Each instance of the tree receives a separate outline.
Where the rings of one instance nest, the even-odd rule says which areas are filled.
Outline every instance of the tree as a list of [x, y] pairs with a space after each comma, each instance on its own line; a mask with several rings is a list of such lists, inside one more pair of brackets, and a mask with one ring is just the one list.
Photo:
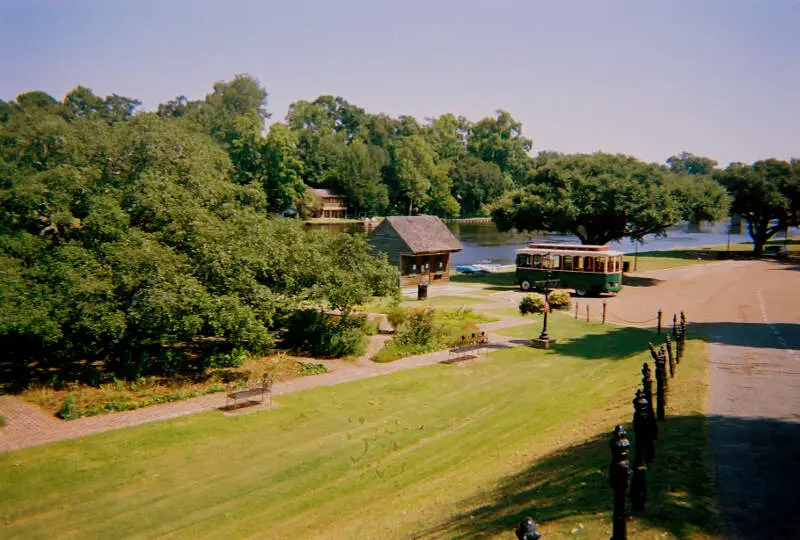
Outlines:
[[431, 185], [431, 179], [436, 173], [436, 169], [431, 148], [422, 137], [415, 135], [399, 138], [393, 145], [391, 154], [390, 173], [393, 190], [393, 200], [396, 204], [405, 206], [409, 216], [416, 211], [418, 213], [426, 208], [431, 199], [429, 192]]
[[797, 187], [796, 164], [774, 159], [769, 159], [756, 162], [750, 165], [735, 162], [715, 175], [719, 182], [726, 187], [732, 198], [731, 211], [745, 218], [750, 236], [754, 245], [754, 253], [761, 254], [766, 243], [775, 233], [797, 222]]
[[511, 180], [509, 176], [501, 171], [497, 164], [485, 162], [473, 156], [466, 156], [455, 164], [448, 172], [453, 182], [453, 194], [460, 204], [462, 217], [478, 214], [484, 206], [500, 197], [511, 185]]
[[467, 150], [469, 154], [491, 163], [498, 165], [502, 171], [509, 174], [515, 182], [520, 182], [525, 176], [531, 165], [528, 153], [532, 147], [532, 141], [522, 135], [522, 124], [514, 119], [507, 111], [499, 110], [496, 118], [485, 118], [473, 124], [469, 130]]
[[425, 136], [435, 153], [438, 162], [447, 161], [454, 164], [467, 154], [467, 139], [471, 123], [464, 117], [448, 113], [430, 120], [424, 130]]
[[308, 189], [302, 179], [303, 171], [303, 163], [298, 154], [295, 134], [289, 131], [285, 124], [276, 123], [271, 125], [264, 146], [264, 157], [266, 172], [264, 187], [270, 207], [273, 211], [279, 211], [294, 207], [301, 196]]
[[355, 139], [351, 144], [341, 147], [335, 163], [326, 177], [325, 184], [346, 195], [349, 203], [356, 215], [373, 215], [383, 212], [389, 204], [388, 191], [381, 174], [382, 169], [388, 162], [388, 157], [383, 149], [365, 143], [359, 139]]
[[532, 182], [524, 188], [508, 193], [495, 204], [491, 213], [499, 229], [564, 231], [575, 234], [583, 244], [603, 244], [626, 237], [641, 239], [647, 234], [660, 233], [681, 219], [686, 210], [678, 199], [665, 171], [655, 165], [644, 163], [628, 156], [598, 153], [591, 155], [570, 155], [551, 159], [533, 173]]
[[711, 175], [715, 170], [718, 163], [714, 160], [710, 158], [699, 156], [686, 152], [681, 152], [680, 154], [669, 157], [666, 161], [669, 166], [671, 171], [679, 174], [700, 175]]

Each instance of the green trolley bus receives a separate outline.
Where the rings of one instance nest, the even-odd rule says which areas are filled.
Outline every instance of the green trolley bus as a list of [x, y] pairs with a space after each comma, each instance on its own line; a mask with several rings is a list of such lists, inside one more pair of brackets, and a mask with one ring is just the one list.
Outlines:
[[623, 262], [623, 253], [609, 250], [607, 246], [556, 244], [530, 244], [528, 248], [516, 250], [516, 279], [522, 291], [547, 288], [573, 288], [577, 296], [596, 295], [602, 293], [615, 293], [621, 290], [621, 281]]

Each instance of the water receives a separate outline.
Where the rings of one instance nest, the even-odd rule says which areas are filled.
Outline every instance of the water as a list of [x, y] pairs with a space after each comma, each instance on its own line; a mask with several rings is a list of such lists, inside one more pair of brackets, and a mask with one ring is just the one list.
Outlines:
[[[531, 242], [580, 243], [576, 236], [552, 233], [520, 233], [516, 231], [499, 232], [493, 223], [470, 223], [448, 222], [447, 226], [459, 240], [464, 249], [451, 255], [451, 266], [476, 263], [513, 264], [515, 250], [524, 247]], [[667, 229], [665, 236], [648, 235], [638, 247], [638, 251], [659, 251], [677, 248], [695, 248], [711, 245], [725, 245], [728, 241], [727, 222], [712, 224], [704, 223], [700, 225], [684, 223]], [[365, 232], [364, 227], [356, 223], [337, 223], [333, 224], [313, 225], [313, 227], [323, 227], [333, 234], [345, 231]], [[636, 245], [628, 239], [609, 243], [610, 248], [627, 253], [635, 253]], [[751, 241], [750, 237], [734, 226], [730, 235], [731, 244]], [[783, 239], [783, 233], [778, 233], [772, 239]]]

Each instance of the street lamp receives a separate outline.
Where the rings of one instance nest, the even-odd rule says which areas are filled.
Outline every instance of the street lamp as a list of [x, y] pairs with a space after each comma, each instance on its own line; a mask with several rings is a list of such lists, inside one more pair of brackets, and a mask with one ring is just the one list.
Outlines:
[[549, 286], [550, 272], [548, 269], [545, 273], [545, 286], [544, 293], [545, 291], [544, 314], [543, 328], [538, 340], [549, 341], [549, 336], [547, 332], [547, 327], [549, 307]]

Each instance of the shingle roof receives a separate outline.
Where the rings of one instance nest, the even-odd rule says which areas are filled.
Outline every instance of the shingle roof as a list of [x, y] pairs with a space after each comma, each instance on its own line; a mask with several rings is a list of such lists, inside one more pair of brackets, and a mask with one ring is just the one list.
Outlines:
[[426, 253], [444, 251], [460, 251], [464, 248], [442, 221], [436, 216], [422, 215], [418, 216], [391, 216], [386, 219], [414, 253]]
[[311, 191], [316, 195], [320, 197], [345, 197], [345, 196], [333, 192], [327, 189], [321, 188], [311, 188]]

